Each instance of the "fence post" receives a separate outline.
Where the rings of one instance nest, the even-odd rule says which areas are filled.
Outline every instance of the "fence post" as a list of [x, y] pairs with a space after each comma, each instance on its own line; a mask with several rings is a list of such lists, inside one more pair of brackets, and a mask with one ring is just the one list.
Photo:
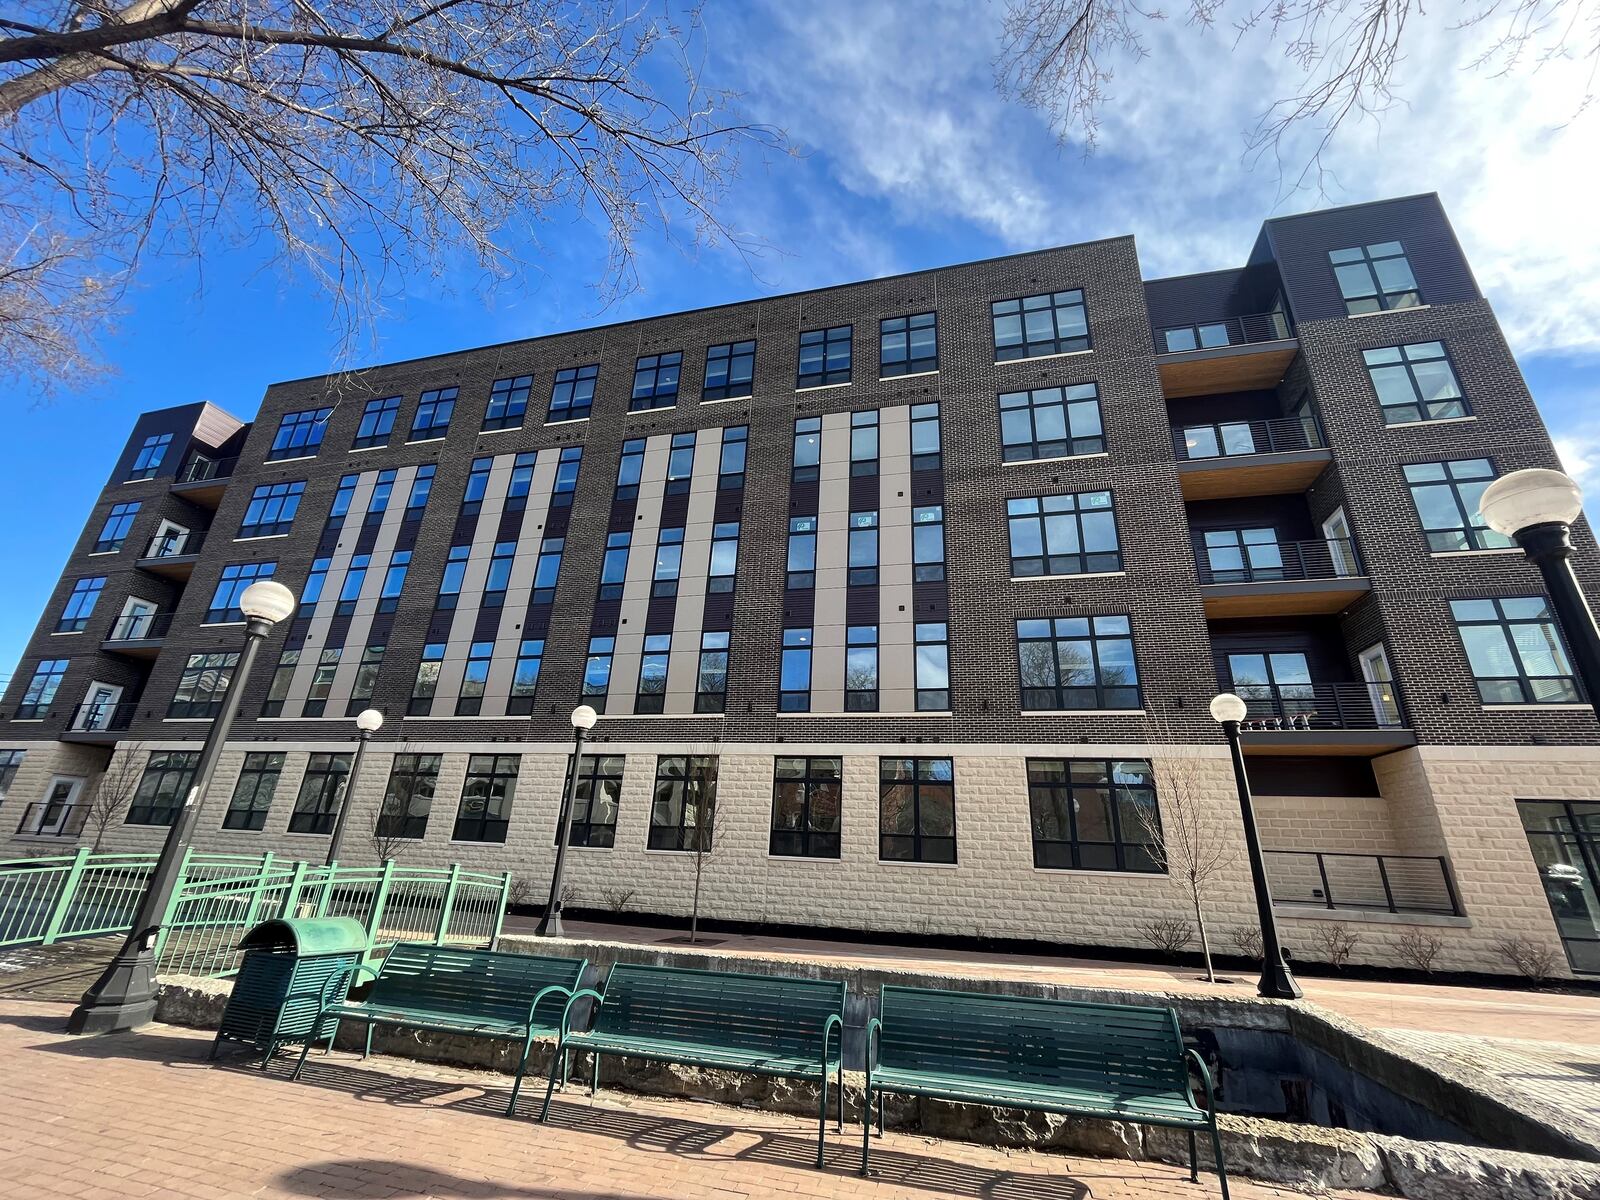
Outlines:
[[501, 892], [493, 929], [489, 944], [491, 950], [497, 949], [502, 930], [504, 918], [509, 902], [509, 895], [513, 880], [513, 873], [508, 870], [503, 872]]
[[[159, 921], [156, 943], [153, 952], [159, 962], [169, 937], [169, 932], [184, 897], [184, 890], [190, 881], [189, 874], [195, 852], [192, 845], [185, 847], [177, 875], [177, 882], [169, 899], [166, 908]], [[181, 814], [176, 814], [174, 819], [178, 819]]]
[[338, 863], [327, 865], [321, 872], [323, 881], [321, 894], [316, 909], [316, 916], [320, 918], [325, 917], [330, 904], [335, 879], [339, 870]]
[[82, 875], [91, 852], [89, 848], [80, 846], [76, 851], [57, 901], [46, 927], [41, 944], [51, 945], [60, 934], [68, 911], [81, 881]]
[[298, 908], [307, 864], [301, 860], [295, 862], [283, 911], [285, 919], [295, 919], [298, 915]]
[[460, 863], [451, 864], [445, 895], [443, 900], [435, 944], [440, 945], [445, 944], [459, 881]]
[[263, 853], [260, 867], [243, 922], [246, 932], [257, 923], [260, 907], [270, 874], [274, 856], [272, 852], [268, 851]]
[[369, 914], [367, 945], [364, 955], [364, 960], [371, 957], [374, 951], [394, 872], [394, 860], [388, 859], [383, 862], [380, 876]]

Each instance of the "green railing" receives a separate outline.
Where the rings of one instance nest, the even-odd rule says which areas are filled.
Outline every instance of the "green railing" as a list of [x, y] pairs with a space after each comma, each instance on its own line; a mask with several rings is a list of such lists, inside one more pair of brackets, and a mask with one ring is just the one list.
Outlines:
[[[487, 946], [498, 938], [509, 893], [511, 874], [468, 871], [457, 865], [441, 868], [402, 866], [391, 861], [375, 866], [316, 865], [276, 859], [271, 853], [255, 856], [203, 854], [189, 851], [184, 860], [180, 882], [161, 925], [156, 951], [158, 968], [164, 974], [229, 975], [238, 967], [237, 943], [259, 921], [288, 916], [349, 916], [368, 929], [368, 954], [381, 953], [400, 940]], [[155, 862], [153, 854], [95, 854], [85, 848], [70, 856], [0, 862], [0, 949], [126, 932]]]

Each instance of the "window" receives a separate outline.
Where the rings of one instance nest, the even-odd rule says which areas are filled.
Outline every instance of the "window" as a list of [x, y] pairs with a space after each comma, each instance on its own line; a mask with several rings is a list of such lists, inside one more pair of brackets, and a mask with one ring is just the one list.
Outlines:
[[353, 555], [342, 584], [334, 615], [343, 616], [352, 616], [356, 611], [357, 605], [370, 565], [371, 556], [367, 554]]
[[557, 372], [554, 378], [546, 423], [582, 419], [590, 416], [599, 367], [598, 363], [580, 367], [563, 369]]
[[436, 467], [430, 464], [418, 467], [411, 486], [403, 516], [404, 520], [420, 520], [430, 495], [436, 471]]
[[804, 712], [809, 710], [812, 660], [812, 630], [808, 628], [792, 628], [783, 630], [780, 672], [780, 688], [779, 711], [790, 712]]
[[1401, 243], [1387, 242], [1330, 251], [1329, 257], [1349, 315], [1414, 307], [1423, 304], [1420, 292]]
[[938, 470], [942, 465], [941, 440], [938, 403], [932, 402], [913, 405], [911, 411], [911, 445], [913, 470]]
[[319, 717], [325, 715], [326, 705], [342, 654], [342, 647], [325, 648], [320, 651], [317, 664], [313, 673], [302, 712], [304, 717]]
[[668, 459], [665, 493], [670, 495], [689, 492], [692, 475], [696, 437], [694, 432], [673, 434]]
[[[625, 761], [623, 755], [585, 755], [579, 762], [574, 787], [574, 799], [568, 845], [596, 848], [614, 847], [616, 826]], [[572, 756], [568, 755], [568, 772], [573, 770]]]
[[1233, 421], [1205, 425], [1187, 426], [1182, 429], [1183, 441], [1181, 457], [1192, 460], [1205, 459], [1227, 456], [1255, 454], [1257, 450], [1255, 438], [1251, 423], [1247, 421]]
[[745, 471], [747, 454], [748, 426], [727, 427], [723, 430], [719, 465], [718, 490], [729, 490], [743, 488], [745, 484]]
[[279, 752], [250, 752], [245, 755], [244, 763], [222, 823], [222, 828], [227, 830], [262, 831], [283, 767], [286, 754]]
[[424, 646], [414, 680], [413, 689], [407, 708], [408, 715], [427, 715], [431, 713], [433, 699], [436, 693], [446, 647], [444, 643], [429, 643]]
[[543, 639], [530, 639], [521, 641], [511, 683], [507, 711], [508, 715], [525, 715], [532, 713], [541, 667], [545, 644]]
[[320, 598], [325, 586], [327, 576], [331, 568], [331, 557], [321, 557], [313, 560], [300, 600], [301, 615], [308, 615], [315, 607]]
[[275, 562], [268, 561], [236, 564], [230, 564], [223, 567], [219, 581], [211, 599], [204, 623], [242, 622], [245, 618], [239, 607], [239, 598], [250, 585], [258, 581], [271, 578], [275, 572]]
[[281, 652], [270, 681], [266, 699], [262, 706], [261, 713], [262, 717], [275, 717], [281, 715], [282, 709], [289, 692], [302, 652], [298, 649], [287, 649]]
[[522, 426], [531, 389], [532, 375], [524, 375], [516, 377], [500, 379], [493, 382], [482, 428], [486, 431], [518, 428]]
[[310, 757], [288, 824], [288, 833], [330, 835], [336, 822], [342, 793], [349, 774], [351, 756], [344, 754], [314, 753]]
[[1488, 528], [1479, 510], [1479, 503], [1483, 492], [1497, 475], [1492, 464], [1488, 459], [1469, 459], [1432, 463], [1409, 464], [1402, 467], [1431, 552], [1449, 552], [1503, 548], [1513, 546], [1513, 540]]
[[708, 572], [708, 593], [725, 593], [735, 591], [740, 522], [717, 522], [713, 527]]
[[55, 628], [55, 632], [80, 632], [84, 630], [106, 583], [106, 577], [85, 577], [75, 582]]
[[695, 712], [700, 713], [720, 713], [725, 711], [728, 676], [730, 634], [726, 631], [704, 631], [701, 638], [701, 648], [698, 661]]
[[439, 610], [449, 610], [457, 607], [471, 551], [471, 544], [461, 544], [450, 547], [436, 600], [435, 608]]
[[425, 837], [441, 764], [440, 754], [395, 754], [375, 829], [377, 839], [419, 840]]
[[915, 706], [917, 711], [947, 711], [950, 707], [948, 671], [948, 627], [946, 623], [918, 623], [915, 627]]
[[562, 562], [564, 543], [564, 538], [544, 538], [541, 542], [536, 564], [530, 603], [535, 604], [549, 604], [553, 602]]
[[359, 475], [348, 474], [341, 477], [335, 496], [330, 506], [329, 516], [325, 526], [325, 532], [334, 533], [343, 527], [344, 520], [353, 502], [355, 491], [359, 483]]
[[644, 638], [634, 709], [638, 714], [658, 714], [663, 713], [672, 638], [670, 634], [651, 634]]
[[305, 487], [304, 480], [256, 486], [253, 492], [237, 536], [241, 538], [272, 536], [289, 532]]
[[879, 474], [879, 417], [877, 411], [851, 413], [850, 460], [852, 476], [870, 476]]
[[677, 400], [682, 357], [681, 352], [664, 353], [637, 358], [632, 392], [629, 407], [630, 411], [640, 411], [674, 406]]
[[614, 493], [614, 499], [632, 499], [637, 497], [641, 479], [646, 448], [646, 438], [628, 439], [623, 443]]
[[598, 598], [602, 600], [621, 599], [626, 574], [627, 561], [631, 542], [631, 533], [608, 533], [603, 557]]
[[172, 432], [147, 436], [138, 453], [128, 476], [129, 480], [142, 480], [155, 478], [173, 440]]
[[773, 809], [768, 853], [780, 856], [838, 859], [841, 855], [840, 842], [842, 798], [842, 759], [835, 757], [779, 757], [775, 760]]
[[493, 466], [493, 460], [490, 456], [473, 459], [460, 510], [460, 516], [475, 516], [481, 511], [483, 499], [487, 492], [488, 485]]
[[815, 584], [815, 576], [817, 521], [815, 516], [790, 518], [786, 563], [786, 589], [812, 588]]
[[515, 557], [517, 543], [512, 541], [494, 543], [480, 605], [482, 609], [503, 607]]
[[1029, 759], [1027, 765], [1034, 865], [1039, 868], [1164, 873], [1153, 846], [1159, 846], [1161, 828], [1153, 773], [1148, 761]]
[[0, 750], [0, 804], [4, 800], [15, 780], [16, 776], [27, 752], [22, 749]]
[[1007, 500], [1012, 577], [1056, 576], [1120, 571], [1122, 567], [1111, 493], [1107, 491]]
[[1275, 529], [1270, 527], [1252, 527], [1239, 529], [1206, 530], [1202, 534], [1207, 563], [1201, 572], [1202, 582], [1223, 583], [1271, 581], [1285, 579], [1285, 568], [1281, 546]]
[[331, 406], [317, 409], [286, 413], [282, 415], [266, 460], [271, 461], [313, 456], [319, 449], [326, 431], [328, 420], [333, 411]]
[[799, 342], [799, 361], [796, 388], [804, 388], [851, 382], [852, 332], [851, 325], [801, 332]]
[[351, 693], [346, 706], [346, 716], [356, 716], [367, 706], [374, 692], [386, 647], [382, 644], [369, 644], [363, 648], [353, 679]]
[[458, 393], [456, 386], [426, 391], [421, 394], [408, 439], [409, 443], [446, 437]]
[[718, 758], [710, 756], [658, 756], [647, 848], [654, 850], [711, 851], [718, 768]]
[[701, 401], [721, 400], [752, 396], [753, 392], [753, 369], [756, 347], [754, 339], [730, 344], [721, 344], [708, 347], [707, 352]]
[[67, 671], [70, 661], [66, 659], [41, 660], [36, 666], [34, 673], [27, 686], [15, 714], [17, 720], [41, 719], [49, 715], [55, 697]]
[[1448, 356], [1441, 342], [1427, 342], [1364, 351], [1363, 355], [1386, 425], [1465, 417], [1469, 411]]
[[375, 526], [381, 523], [372, 519], [382, 515], [387, 509], [398, 473], [396, 469], [386, 469], [377, 473], [367, 507], [365, 525]]
[[404, 588], [405, 582], [412, 556], [412, 551], [397, 551], [392, 554], [382, 582], [376, 611], [381, 614], [396, 612]]
[[655, 562], [653, 571], [651, 596], [656, 597], [676, 596], [678, 589], [678, 582], [681, 568], [684, 534], [684, 528], [664, 528], [659, 531]]
[[139, 502], [115, 504], [110, 510], [93, 547], [92, 553], [106, 553], [120, 551], [131, 530], [132, 525], [141, 507]]
[[595, 708], [597, 712], [604, 713], [606, 697], [608, 692], [615, 642], [614, 637], [590, 637], [581, 692], [584, 702]]
[[794, 434], [792, 478], [793, 483], [816, 481], [819, 477], [821, 442], [821, 417], [799, 418], [795, 421]]
[[880, 760], [880, 860], [954, 864], [956, 860], [953, 765], [949, 758], [884, 758]]
[[1204, 349], [1224, 347], [1230, 344], [1230, 336], [1226, 323], [1209, 323], [1169, 328], [1162, 330], [1163, 343], [1162, 352], [1173, 353]]
[[1071, 290], [1051, 294], [1037, 295], [992, 303], [991, 310], [996, 362], [1088, 350], [1090, 345], [1083, 291]]
[[238, 652], [206, 652], [189, 655], [168, 710], [168, 718], [213, 718], [220, 710], [239, 658]]
[[1025, 619], [1017, 621], [1018, 650], [1021, 667], [1021, 705], [1022, 711], [1138, 709], [1140, 694], [1128, 616], [1100, 616], [1088, 618]]
[[1546, 597], [1513, 598], [1451, 601], [1450, 608], [1484, 704], [1576, 703], [1583, 699]]
[[1576, 975], [1600, 973], [1600, 865], [1600, 802], [1573, 800], [1519, 800], [1516, 806], [1556, 929], [1563, 942], [1570, 967]]
[[942, 581], [945, 577], [944, 511], [942, 506], [919, 506], [912, 510], [913, 578], [916, 582]]
[[847, 581], [849, 586], [877, 585], [878, 579], [879, 540], [877, 511], [850, 513], [849, 521], [847, 557], [848, 567]]
[[452, 836], [452, 840], [505, 843], [509, 822], [509, 813], [519, 771], [519, 757], [515, 755], [475, 755], [470, 755], [467, 774]]
[[849, 626], [847, 630], [844, 681], [844, 706], [846, 711], [875, 711], [878, 706], [878, 631], [876, 626]]
[[370, 399], [365, 405], [355, 438], [352, 444], [352, 449], [363, 449], [387, 445], [403, 397], [396, 395], [387, 397]]
[[526, 510], [527, 498], [531, 490], [533, 472], [537, 456], [535, 452], [530, 451], [516, 454], [508, 481], [507, 491], [503, 507], [503, 512], [519, 512]]
[[573, 446], [564, 448], [560, 452], [550, 503], [550, 507], [567, 507], [571, 505], [576, 486], [581, 465], [582, 447]]
[[880, 320], [880, 378], [937, 371], [938, 365], [936, 315], [932, 312]]
[[1008, 462], [1069, 457], [1104, 452], [1106, 446], [1097, 390], [1095, 384], [1080, 384], [1064, 388], [1058, 387], [1003, 393], [999, 397], [1003, 460]]
[[460, 716], [480, 715], [494, 649], [494, 641], [471, 642], [455, 708], [455, 715]]
[[128, 809], [125, 824], [134, 825], [170, 826], [179, 811], [191, 786], [200, 756], [199, 751], [169, 752], [152, 752]]

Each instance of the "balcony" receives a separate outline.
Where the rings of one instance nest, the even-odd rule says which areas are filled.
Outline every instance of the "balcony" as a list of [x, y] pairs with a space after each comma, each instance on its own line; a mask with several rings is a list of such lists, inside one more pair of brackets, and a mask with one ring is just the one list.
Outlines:
[[1394, 684], [1352, 683], [1255, 684], [1236, 686], [1235, 691], [1247, 704], [1247, 716], [1241, 724], [1240, 742], [1247, 755], [1352, 755], [1369, 757], [1416, 744]]
[[1298, 340], [1287, 315], [1279, 312], [1225, 318], [1221, 321], [1154, 330], [1157, 366], [1167, 398], [1272, 389], [1281, 382], [1298, 349]]
[[1322, 539], [1307, 541], [1253, 541], [1236, 539], [1237, 530], [1203, 532], [1195, 538], [1195, 555], [1205, 613], [1211, 619], [1260, 616], [1285, 616], [1338, 613], [1371, 589], [1352, 539]]
[[60, 740], [93, 744], [111, 744], [119, 741], [132, 722], [138, 705], [132, 700], [113, 704], [100, 701], [85, 701], [75, 707], [68, 728], [61, 733]]
[[228, 483], [239, 461], [237, 457], [214, 458], [197, 453], [190, 456], [170, 487], [172, 493], [194, 504], [214, 511], [219, 505]]
[[205, 537], [204, 530], [181, 533], [166, 533], [153, 538], [135, 565], [148, 572], [183, 582], [189, 580]]
[[15, 833], [19, 837], [75, 839], [81, 834], [92, 806], [79, 803], [71, 804], [46, 801], [31, 803], [25, 807]]
[[1462, 916], [1447, 860], [1441, 857], [1376, 855], [1298, 851], [1265, 851], [1263, 855], [1275, 905], [1390, 913], [1418, 913], [1448, 916]]
[[101, 644], [102, 650], [137, 658], [154, 659], [159, 653], [174, 616], [170, 611], [120, 616]]
[[1181, 490], [1185, 500], [1204, 500], [1305, 492], [1332, 459], [1315, 419], [1291, 418], [1274, 420], [1247, 420], [1175, 426], [1172, 433]]

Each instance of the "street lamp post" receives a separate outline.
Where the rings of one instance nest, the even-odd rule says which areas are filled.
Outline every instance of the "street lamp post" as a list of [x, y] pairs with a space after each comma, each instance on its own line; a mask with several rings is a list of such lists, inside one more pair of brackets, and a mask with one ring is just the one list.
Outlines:
[[572, 765], [569, 771], [558, 821], [556, 850], [549, 898], [535, 934], [544, 937], [564, 937], [561, 917], [562, 900], [561, 895], [566, 850], [569, 843], [577, 780], [580, 771], [585, 738], [598, 719], [596, 711], [588, 705], [582, 705], [572, 711], [570, 719], [574, 732], [574, 745]]
[[1257, 991], [1264, 997], [1283, 999], [1299, 999], [1303, 994], [1284, 959], [1279, 937], [1255, 819], [1249, 781], [1240, 741], [1240, 724], [1248, 712], [1247, 706], [1241, 698], [1230, 693], [1224, 693], [1211, 700], [1210, 713], [1222, 726], [1230, 748], [1262, 939], [1262, 972]]
[[376, 709], [368, 708], [357, 715], [358, 745], [345, 784], [341, 793], [337, 814], [324, 865], [333, 865], [338, 858], [349, 812], [351, 801], [366, 747], [373, 734], [383, 726], [383, 715]]
[[178, 885], [183, 856], [190, 842], [197, 816], [237, 711], [259, 647], [274, 626], [293, 612], [297, 601], [287, 587], [268, 579], [251, 584], [239, 597], [239, 607], [246, 619], [245, 643], [237, 668], [223, 697], [221, 709], [208, 730], [192, 782], [180, 810], [176, 814], [133, 919], [127, 939], [98, 980], [85, 993], [69, 1018], [67, 1029], [72, 1033], [105, 1033], [137, 1027], [152, 1020], [155, 1006], [155, 973], [154, 950], [160, 925]]
[[1546, 469], [1523, 469], [1506, 475], [1492, 482], [1479, 499], [1479, 511], [1490, 528], [1516, 541], [1540, 570], [1589, 701], [1600, 699], [1600, 631], [1576, 578], [1570, 561], [1573, 549], [1569, 528], [1582, 511], [1582, 494], [1577, 484], [1562, 472]]

